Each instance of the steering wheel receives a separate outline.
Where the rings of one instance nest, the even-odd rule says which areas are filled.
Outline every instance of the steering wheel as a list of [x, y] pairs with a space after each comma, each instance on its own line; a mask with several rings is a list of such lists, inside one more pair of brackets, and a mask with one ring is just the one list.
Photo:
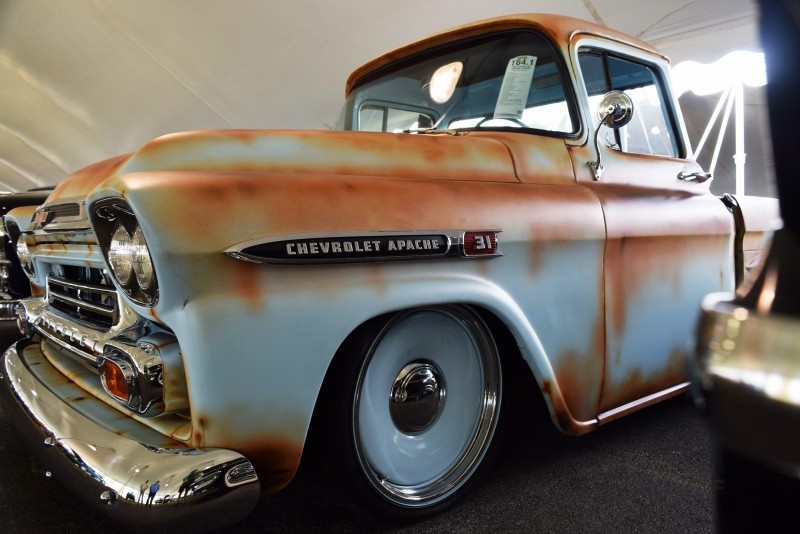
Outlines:
[[479, 121], [474, 127], [479, 127], [486, 122], [491, 120], [506, 121], [516, 124], [521, 127], [527, 128], [528, 126], [519, 119], [505, 118], [496, 118], [492, 116], [487, 116]]

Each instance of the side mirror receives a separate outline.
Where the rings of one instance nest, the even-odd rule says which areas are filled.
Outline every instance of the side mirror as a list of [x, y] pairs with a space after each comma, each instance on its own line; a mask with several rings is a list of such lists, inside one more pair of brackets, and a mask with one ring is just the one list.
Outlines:
[[600, 128], [604, 125], [615, 129], [620, 128], [629, 123], [633, 115], [633, 103], [629, 96], [622, 92], [618, 91], [611, 91], [603, 96], [599, 106], [598, 113], [599, 123], [594, 133], [594, 145], [598, 159], [587, 163], [593, 171], [594, 180], [599, 181], [604, 170], [601, 160], [601, 154], [598, 141]]

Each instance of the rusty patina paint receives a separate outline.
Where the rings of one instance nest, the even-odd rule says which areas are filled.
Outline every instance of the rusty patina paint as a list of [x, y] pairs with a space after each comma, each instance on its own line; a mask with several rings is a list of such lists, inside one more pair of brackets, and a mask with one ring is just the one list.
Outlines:
[[[686, 375], [682, 349], [688, 345], [694, 317], [684, 311], [698, 306], [703, 296], [710, 291], [731, 290], [733, 286], [733, 266], [732, 219], [720, 201], [714, 196], [670, 189], [649, 189], [624, 185], [598, 183], [591, 187], [601, 202], [606, 219], [607, 235], [604, 268], [607, 325], [605, 382], [600, 410], [605, 411], [684, 382]], [[669, 306], [658, 305], [669, 301]]]
[[541, 391], [547, 400], [550, 406], [551, 416], [555, 425], [563, 432], [570, 435], [577, 436], [585, 434], [596, 428], [598, 422], [594, 418], [588, 421], [580, 421], [572, 415], [570, 410], [566, 403], [562, 392], [556, 388], [550, 380], [545, 380], [541, 385]]
[[472, 138], [491, 138], [501, 142], [506, 146], [512, 158], [516, 174], [519, 180], [524, 183], [550, 184], [557, 185], [569, 185], [575, 183], [571, 161], [565, 149], [564, 139], [533, 135], [521, 135], [517, 133], [505, 132], [471, 132], [467, 134]]
[[[609, 384], [607, 390], [609, 394], [605, 395], [600, 411], [610, 410], [642, 398], [644, 396], [643, 392], [655, 393], [663, 391], [687, 381], [687, 352], [683, 349], [672, 349], [666, 363], [658, 374], [648, 373], [638, 368], [632, 368], [620, 382]], [[643, 408], [653, 403], [647, 403], [636, 408]]]
[[[119, 174], [150, 171], [191, 170], [210, 172], [221, 170], [228, 172], [255, 172], [376, 176], [399, 178], [424, 177], [431, 180], [517, 181], [507, 148], [497, 140], [477, 136], [466, 139], [442, 136], [401, 135], [386, 133], [356, 132], [257, 130], [221, 130], [173, 134], [156, 139], [143, 147], [118, 169]], [[222, 181], [217, 187], [225, 190], [230, 185]]]
[[[22, 206], [13, 209], [8, 212], [5, 216], [7, 218], [13, 219], [17, 221], [30, 221], [38, 208], [38, 206]], [[24, 225], [20, 225], [20, 230], [24, 230], [26, 225], [22, 224]]]
[[258, 475], [262, 493], [269, 494], [276, 492], [288, 485], [292, 479], [299, 465], [303, 449], [302, 444], [293, 444], [278, 436], [260, 435], [252, 420], [248, 425], [247, 431], [236, 422], [241, 420], [242, 413], [250, 412], [252, 408], [241, 404], [231, 406], [214, 414], [193, 414], [194, 423], [194, 431], [190, 442], [191, 446], [198, 448], [215, 447], [226, 447], [235, 442], [237, 450], [251, 461]]
[[81, 200], [85, 197], [87, 192], [106, 179], [113, 173], [127, 160], [130, 154], [113, 157], [88, 166], [70, 175], [69, 179], [64, 180], [60, 183], [56, 187], [48, 198], [47, 203], [51, 203], [62, 200], [76, 198]]
[[[321, 228], [334, 232], [459, 228], [464, 226], [508, 229], [502, 236], [504, 242], [530, 241], [543, 244], [541, 250], [533, 253], [532, 261], [542, 261], [569, 241], [603, 240], [603, 222], [598, 203], [590, 193], [576, 188], [465, 183], [456, 189], [446, 183], [329, 176], [303, 176], [239, 175], [234, 178], [245, 185], [227, 188], [225, 194], [209, 194], [220, 181], [214, 173], [137, 173], [119, 177], [128, 189], [133, 208], [137, 210], [148, 240], [157, 239], [158, 247], [152, 247], [157, 271], [168, 266], [182, 273], [182, 279], [196, 282], [182, 290], [171, 287], [163, 287], [158, 308], [159, 322], [169, 324], [162, 310], [173, 308], [183, 309], [205, 293], [238, 298], [247, 310], [265, 309], [272, 295], [312, 292], [320, 296], [336, 294], [342, 291], [324, 275], [353, 267], [301, 267], [267, 269], [237, 261], [222, 255], [221, 251], [238, 242], [264, 236], [313, 232]], [[371, 265], [363, 282], [385, 289], [384, 265]], [[214, 210], [197, 210], [197, 206], [213, 202]], [[200, 280], [216, 280], [215, 284], [201, 284]], [[593, 263], [600, 268], [599, 257]]]
[[[569, 408], [569, 416], [578, 421], [591, 421], [598, 415], [598, 406], [603, 384], [602, 379], [605, 369], [605, 324], [602, 314], [602, 306], [598, 306], [598, 319], [594, 328], [594, 337], [588, 353], [584, 354], [572, 349], [565, 352], [558, 360], [558, 366], [555, 371], [559, 387], [565, 403]], [[559, 421], [563, 422], [565, 416], [559, 416]]]
[[[110, 417], [107, 407], [113, 409], [113, 417], [120, 422], [128, 421], [141, 423], [156, 430], [160, 435], [164, 435], [164, 443], [154, 445], [174, 448], [184, 446], [171, 440], [167, 437], [177, 433], [177, 429], [186, 425], [186, 420], [178, 415], [167, 415], [154, 418], [145, 418], [137, 416], [114, 401], [102, 388], [98, 375], [76, 362], [46, 341], [42, 341], [37, 345], [32, 345], [27, 348], [31, 354], [40, 353], [48, 364], [37, 368], [37, 374], [47, 373], [44, 381], [52, 390], [57, 384], [64, 391], [58, 394], [66, 399], [79, 412], [91, 418], [96, 418], [98, 413], [103, 413], [104, 418]], [[119, 431], [127, 435], [135, 435], [137, 424], [126, 424]], [[93, 403], [84, 403], [86, 391], [93, 399]], [[99, 407], [98, 402], [104, 406]]]

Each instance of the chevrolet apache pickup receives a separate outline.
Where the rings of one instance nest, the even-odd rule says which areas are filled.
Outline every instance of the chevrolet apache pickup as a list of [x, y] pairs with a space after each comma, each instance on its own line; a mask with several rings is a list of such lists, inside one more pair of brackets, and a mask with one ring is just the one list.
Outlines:
[[205, 131], [164, 135], [133, 153], [92, 165], [64, 179], [32, 219], [10, 212], [7, 224], [20, 229], [16, 247], [32, 282], [33, 296], [18, 307], [19, 326], [29, 337], [8, 349], [2, 360], [0, 394], [7, 411], [57, 479], [125, 524], [208, 528], [242, 518], [263, 493], [274, 493], [291, 482], [305, 449], [320, 451], [328, 487], [366, 509], [398, 520], [425, 517], [457, 502], [487, 469], [514, 378], [522, 378], [527, 394], [543, 397], [555, 426], [576, 436], [688, 388], [685, 363], [701, 298], [711, 291], [730, 291], [762, 252], [762, 240], [779, 217], [776, 200], [711, 195], [708, 175], [692, 160], [678, 104], [670, 89], [668, 60], [648, 44], [591, 23], [552, 15], [518, 15], [478, 22], [417, 41], [369, 62], [351, 74], [336, 131]]

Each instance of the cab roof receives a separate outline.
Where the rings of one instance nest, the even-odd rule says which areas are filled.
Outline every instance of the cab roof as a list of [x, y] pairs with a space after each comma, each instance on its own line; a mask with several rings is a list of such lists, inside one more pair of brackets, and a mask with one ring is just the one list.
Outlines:
[[512, 29], [535, 29], [549, 37], [562, 52], [566, 52], [570, 42], [575, 35], [582, 34], [599, 37], [626, 44], [666, 59], [658, 50], [646, 42], [600, 25], [570, 17], [548, 14], [517, 14], [487, 19], [453, 28], [421, 39], [383, 54], [359, 67], [350, 75], [346, 83], [345, 96], [347, 97], [360, 79], [373, 72], [393, 62], [448, 42], [494, 32]]

